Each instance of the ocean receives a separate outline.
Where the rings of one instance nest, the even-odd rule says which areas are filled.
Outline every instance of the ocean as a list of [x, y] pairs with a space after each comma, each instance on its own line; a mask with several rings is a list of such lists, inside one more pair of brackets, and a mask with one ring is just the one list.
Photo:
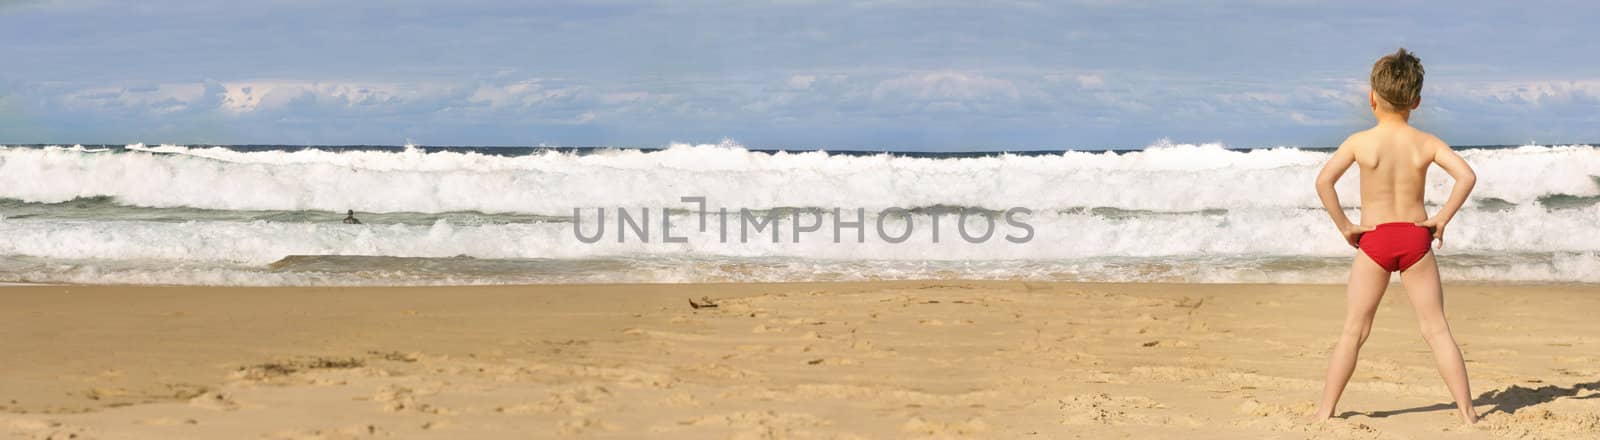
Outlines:
[[[858, 151], [765, 151], [730, 143], [643, 149], [607, 148], [361, 146], [0, 145], [0, 283], [320, 286], [563, 283], [650, 283], [933, 279], [1241, 283], [1342, 283], [1353, 255], [1322, 210], [1311, 184], [1330, 149], [1293, 147], [1242, 149], [1165, 142], [1134, 150], [921, 153]], [[1590, 144], [1458, 147], [1480, 175], [1472, 200], [1450, 226], [1439, 254], [1443, 276], [1450, 281], [1600, 283], [1600, 150]], [[1435, 167], [1426, 195], [1432, 210], [1447, 197], [1450, 179]], [[1352, 216], [1359, 203], [1354, 168], [1337, 187]], [[343, 224], [348, 209], [364, 224]]]

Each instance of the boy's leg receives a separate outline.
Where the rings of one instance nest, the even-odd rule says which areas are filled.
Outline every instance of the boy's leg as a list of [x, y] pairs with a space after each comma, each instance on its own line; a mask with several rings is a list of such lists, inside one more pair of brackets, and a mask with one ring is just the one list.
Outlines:
[[1448, 326], [1443, 308], [1443, 294], [1435, 258], [1432, 252], [1401, 274], [1401, 282], [1406, 291], [1418, 319], [1423, 337], [1432, 350], [1439, 370], [1465, 422], [1474, 423], [1478, 416], [1472, 406], [1470, 388], [1463, 357]]
[[1317, 411], [1313, 416], [1316, 421], [1333, 417], [1337, 403], [1355, 368], [1359, 350], [1369, 335], [1374, 315], [1389, 282], [1390, 274], [1358, 250], [1353, 262], [1347, 290], [1347, 313], [1340, 339], [1332, 352], [1323, 395]]

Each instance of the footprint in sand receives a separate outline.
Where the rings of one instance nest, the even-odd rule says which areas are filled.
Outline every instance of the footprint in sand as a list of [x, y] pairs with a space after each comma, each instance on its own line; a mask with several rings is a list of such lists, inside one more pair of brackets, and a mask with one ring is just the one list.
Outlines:
[[373, 401], [380, 402], [384, 411], [391, 412], [413, 411], [432, 414], [438, 414], [444, 411], [426, 403], [419, 403], [415, 397], [420, 393], [412, 388], [396, 385], [385, 385], [372, 397]]
[[[757, 371], [741, 368], [721, 363], [708, 363], [704, 364], [682, 366], [673, 368], [675, 374], [681, 377], [700, 377], [718, 380], [758, 380], [763, 379], [767, 376]], [[609, 391], [602, 387], [597, 386], [593, 388], [609, 396]]]
[[1591, 411], [1553, 411], [1543, 408], [1526, 408], [1509, 415], [1502, 413], [1492, 414], [1483, 418], [1475, 429], [1480, 428], [1495, 432], [1506, 438], [1523, 439], [1561, 439], [1594, 438], [1600, 435], [1600, 412]]
[[983, 419], [975, 417], [960, 421], [930, 421], [921, 417], [913, 416], [901, 425], [902, 432], [933, 436], [973, 436], [982, 434], [990, 430], [990, 426]]
[[1141, 396], [1115, 396], [1105, 393], [1091, 393], [1064, 397], [1058, 400], [1059, 408], [1065, 416], [1060, 423], [1072, 425], [1127, 425], [1173, 425], [1195, 427], [1203, 426], [1204, 422], [1192, 416], [1167, 414], [1169, 409], [1157, 401]]
[[194, 419], [180, 419], [165, 417], [158, 418], [146, 419], [136, 421], [137, 424], [148, 426], [156, 426], [163, 427], [185, 425], [194, 425], [198, 424], [198, 421]]
[[854, 359], [846, 358], [817, 358], [806, 361], [808, 365], [840, 366], [858, 365], [860, 362]]
[[1249, 418], [1232, 422], [1234, 426], [1251, 429], [1278, 432], [1287, 432], [1333, 434], [1335, 438], [1395, 438], [1368, 425], [1343, 419], [1334, 419], [1319, 423], [1311, 423], [1305, 418], [1315, 410], [1315, 403], [1307, 401], [1292, 405], [1273, 404], [1263, 403], [1253, 399], [1247, 399], [1236, 407], [1236, 412]]
[[216, 391], [204, 393], [189, 400], [189, 405], [194, 407], [220, 411], [232, 411], [238, 409], [240, 406], [230, 395]]
[[54, 420], [28, 419], [18, 419], [8, 423], [12, 436], [27, 436], [23, 438], [44, 440], [71, 439], [82, 439], [87, 438], [87, 430], [81, 427], [68, 426]]
[[570, 436], [584, 435], [601, 432], [615, 431], [619, 429], [613, 425], [600, 420], [584, 418], [579, 419], [571, 419], [563, 420], [557, 423], [557, 435]]
[[598, 385], [579, 385], [571, 388], [555, 391], [543, 400], [538, 402], [503, 409], [502, 412], [513, 413], [531, 413], [562, 414], [572, 417], [582, 417], [599, 411], [602, 404], [612, 399], [613, 395], [609, 389]]
[[327, 440], [364, 439], [379, 436], [388, 437], [390, 433], [373, 424], [358, 424], [335, 429], [300, 429], [280, 431], [265, 437], [272, 439], [295, 440]]
[[669, 319], [668, 322], [674, 324], [702, 324], [705, 322], [699, 319], [695, 319], [691, 317], [683, 315], [676, 315]]
[[669, 395], [658, 402], [660, 406], [671, 408], [696, 408], [704, 406], [706, 403], [702, 401], [690, 393], [684, 392], [680, 392]]
[[1161, 340], [1152, 340], [1141, 343], [1141, 347], [1150, 348], [1187, 348], [1194, 347], [1193, 343], [1183, 340]]
[[731, 438], [809, 438], [815, 436], [808, 429], [829, 425], [829, 421], [804, 413], [782, 413], [770, 410], [763, 411], [747, 411], [710, 415], [684, 420], [680, 420], [675, 423], [656, 425], [650, 429], [655, 432], [666, 432], [681, 431], [699, 428], [722, 429], [736, 429], [741, 430]]
[[741, 352], [752, 353], [771, 353], [777, 351], [774, 346], [763, 344], [745, 344], [736, 346], [735, 349]]

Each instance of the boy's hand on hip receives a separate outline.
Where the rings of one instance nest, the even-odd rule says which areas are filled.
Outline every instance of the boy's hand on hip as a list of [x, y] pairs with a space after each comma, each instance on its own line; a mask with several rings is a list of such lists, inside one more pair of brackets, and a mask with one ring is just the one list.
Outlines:
[[1371, 231], [1376, 228], [1358, 224], [1351, 224], [1341, 231], [1348, 244], [1355, 248], [1359, 248], [1359, 240], [1361, 235], [1367, 232]]
[[1414, 223], [1415, 225], [1426, 228], [1431, 232], [1434, 241], [1437, 241], [1439, 249], [1443, 247], [1444, 243], [1443, 239], [1445, 226], [1445, 222], [1430, 217], [1428, 220]]

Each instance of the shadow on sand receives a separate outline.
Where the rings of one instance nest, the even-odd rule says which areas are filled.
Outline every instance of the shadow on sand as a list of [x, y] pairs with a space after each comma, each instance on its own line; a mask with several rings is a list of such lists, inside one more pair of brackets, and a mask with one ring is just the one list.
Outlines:
[[[1502, 390], [1492, 390], [1481, 394], [1474, 399], [1474, 405], [1494, 405], [1487, 410], [1480, 412], [1480, 417], [1498, 412], [1508, 414], [1513, 414], [1524, 408], [1565, 398], [1590, 399], [1600, 398], [1600, 381], [1585, 383], [1575, 384], [1569, 387], [1561, 387], [1550, 385], [1537, 388], [1527, 388], [1516, 385], [1512, 385]], [[1440, 403], [1432, 405], [1394, 410], [1364, 412], [1348, 411], [1343, 413], [1338, 417], [1345, 418], [1358, 415], [1374, 418], [1383, 418], [1395, 415], [1456, 409], [1454, 403]], [[1581, 397], [1576, 396], [1586, 390], [1598, 392]]]

